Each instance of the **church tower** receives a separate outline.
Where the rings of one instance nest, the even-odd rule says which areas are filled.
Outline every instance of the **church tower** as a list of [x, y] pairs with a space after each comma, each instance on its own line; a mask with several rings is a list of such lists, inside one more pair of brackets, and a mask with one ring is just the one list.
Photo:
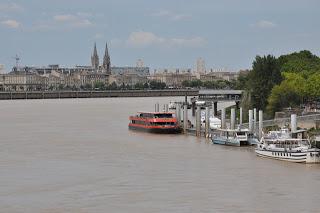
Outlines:
[[99, 57], [97, 52], [96, 43], [94, 44], [94, 48], [93, 55], [91, 57], [91, 63], [93, 68], [97, 70], [99, 69]]
[[106, 42], [105, 53], [104, 55], [102, 67], [105, 72], [110, 75], [111, 73], [111, 67], [110, 56], [109, 56], [107, 43]]

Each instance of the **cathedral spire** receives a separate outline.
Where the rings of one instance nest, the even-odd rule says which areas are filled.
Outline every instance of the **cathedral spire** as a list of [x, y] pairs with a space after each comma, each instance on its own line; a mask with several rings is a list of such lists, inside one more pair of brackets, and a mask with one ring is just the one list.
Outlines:
[[111, 74], [111, 66], [110, 57], [109, 55], [107, 43], [106, 44], [104, 58], [103, 57], [103, 62], [102, 66], [104, 70], [105, 70], [107, 74]]
[[93, 68], [97, 70], [99, 67], [99, 57], [97, 52], [96, 43], [94, 45], [93, 55], [91, 57], [91, 63]]

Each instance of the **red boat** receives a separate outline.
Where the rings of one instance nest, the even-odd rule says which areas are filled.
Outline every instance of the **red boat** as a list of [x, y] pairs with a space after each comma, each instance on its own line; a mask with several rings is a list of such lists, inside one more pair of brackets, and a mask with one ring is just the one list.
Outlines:
[[175, 113], [167, 112], [139, 112], [138, 115], [129, 117], [130, 122], [129, 125], [129, 129], [133, 130], [137, 130], [149, 132], [154, 133], [164, 133], [168, 134], [169, 133], [173, 134], [176, 133], [180, 133], [182, 129], [181, 129], [179, 125], [178, 126], [177, 118], [173, 116], [174, 114]]

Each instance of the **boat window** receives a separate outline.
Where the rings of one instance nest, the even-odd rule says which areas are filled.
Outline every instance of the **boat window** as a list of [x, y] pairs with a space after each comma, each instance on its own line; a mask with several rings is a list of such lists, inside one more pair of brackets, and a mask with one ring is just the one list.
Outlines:
[[172, 114], [168, 113], [163, 113], [165, 114], [156, 114], [154, 115], [156, 119], [157, 118], [172, 118], [173, 117]]
[[245, 135], [245, 132], [237, 132], [237, 135]]

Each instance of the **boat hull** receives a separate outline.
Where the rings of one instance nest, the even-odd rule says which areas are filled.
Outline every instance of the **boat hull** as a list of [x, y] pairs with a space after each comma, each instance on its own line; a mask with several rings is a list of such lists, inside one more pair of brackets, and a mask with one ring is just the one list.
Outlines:
[[270, 158], [278, 160], [286, 161], [290, 162], [303, 163], [320, 163], [320, 152], [317, 150], [309, 150], [305, 152], [286, 152], [276, 151], [266, 150], [256, 149], [255, 151], [258, 156], [263, 157]]
[[232, 146], [241, 146], [240, 142], [237, 140], [225, 139], [227, 138], [225, 138], [216, 137], [212, 139], [212, 142], [215, 144], [225, 145]]
[[150, 128], [141, 126], [137, 126], [129, 125], [129, 129], [132, 130], [144, 132], [160, 134], [178, 134], [182, 132], [182, 129], [178, 127], [171, 128], [173, 127], [168, 128], [164, 127]]

